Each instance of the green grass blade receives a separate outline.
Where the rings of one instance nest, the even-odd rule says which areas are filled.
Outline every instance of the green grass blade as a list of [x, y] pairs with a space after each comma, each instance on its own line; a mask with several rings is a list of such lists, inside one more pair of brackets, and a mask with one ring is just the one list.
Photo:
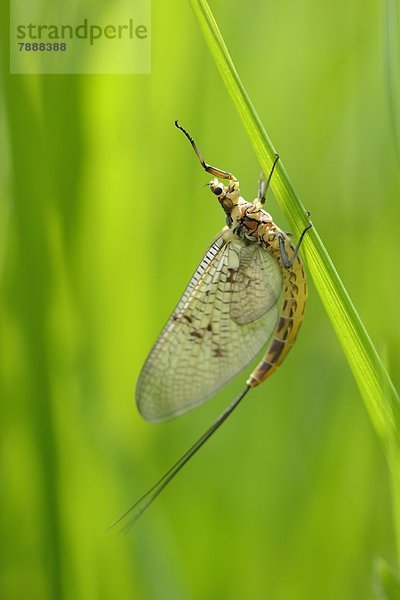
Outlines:
[[[395, 491], [400, 489], [400, 402], [398, 394], [343, 284], [334, 265], [315, 228], [306, 235], [302, 251], [318, 292], [340, 342], [363, 398], [373, 424], [386, 449], [391, 470], [398, 535], [400, 541], [400, 494]], [[275, 155], [273, 146], [240, 79], [210, 8], [205, 0], [191, 0], [191, 4], [199, 24], [222, 78], [242, 120], [261, 166], [266, 174], [270, 171]], [[271, 184], [274, 194], [293, 230], [298, 235], [308, 223], [307, 214], [285, 170], [282, 161], [279, 160]]]
[[400, 113], [399, 109], [400, 105], [400, 9], [398, 0], [386, 0], [385, 5], [385, 27], [384, 31], [385, 51], [385, 60], [386, 74], [385, 81], [387, 92], [387, 98], [389, 106], [390, 128], [393, 139], [396, 158], [398, 167], [400, 167]]

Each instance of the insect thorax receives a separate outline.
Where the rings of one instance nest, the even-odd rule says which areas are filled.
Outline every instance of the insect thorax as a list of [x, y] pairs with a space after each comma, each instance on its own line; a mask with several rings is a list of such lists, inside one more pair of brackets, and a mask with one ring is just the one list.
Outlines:
[[271, 215], [264, 210], [256, 203], [249, 203], [240, 197], [238, 203], [227, 216], [227, 224], [232, 234], [251, 242], [256, 242], [268, 245], [272, 242], [276, 240], [276, 236], [278, 229], [272, 219]]

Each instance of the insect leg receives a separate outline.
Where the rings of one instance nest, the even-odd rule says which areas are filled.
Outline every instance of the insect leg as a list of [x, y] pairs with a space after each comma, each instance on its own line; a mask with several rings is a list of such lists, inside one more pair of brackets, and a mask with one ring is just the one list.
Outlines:
[[290, 259], [289, 258], [286, 251], [284, 239], [282, 235], [279, 235], [278, 240], [279, 238], [279, 248], [282, 261], [285, 268], [287, 269], [291, 268], [298, 253], [302, 242], [304, 237], [306, 233], [313, 225], [311, 222], [303, 231], [294, 249], [294, 251]]
[[182, 131], [190, 142], [201, 164], [205, 171], [219, 178], [232, 180], [237, 182], [237, 178], [229, 172], [210, 165], [206, 163], [201, 153], [194, 140], [186, 130], [179, 124], [177, 119], [175, 122], [175, 126]]
[[273, 173], [276, 165], [279, 160], [279, 156], [277, 153], [269, 175], [267, 180], [265, 182], [265, 177], [263, 172], [259, 180], [258, 198], [259, 202], [263, 205], [265, 202], [266, 198], [266, 194], [268, 190]]

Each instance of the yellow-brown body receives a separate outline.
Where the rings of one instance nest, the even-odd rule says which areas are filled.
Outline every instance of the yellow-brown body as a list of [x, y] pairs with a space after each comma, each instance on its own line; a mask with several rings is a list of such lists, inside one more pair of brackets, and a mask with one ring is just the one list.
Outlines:
[[[303, 318], [307, 295], [307, 288], [304, 270], [298, 251], [305, 232], [311, 227], [311, 222], [302, 233], [297, 244], [294, 248], [289, 236], [274, 223], [270, 214], [263, 209], [266, 193], [278, 158], [277, 156], [268, 179], [260, 181], [258, 197], [250, 204], [239, 195], [239, 181], [232, 173], [207, 164], [190, 134], [175, 121], [176, 127], [181, 130], [190, 142], [204, 170], [214, 176], [208, 185], [225, 211], [227, 225], [213, 241], [196, 270], [173, 314], [167, 323], [144, 364], [136, 390], [137, 405], [142, 415], [148, 420], [154, 422], [164, 421], [190, 410], [213, 395], [248, 364], [258, 353], [272, 334], [272, 339], [262, 359], [249, 377], [243, 390], [204, 433], [178, 460], [117, 522], [133, 515], [124, 528], [129, 528], [150, 505], [189, 460], [218, 429], [252, 388], [263, 382], [280, 366], [294, 343]], [[283, 292], [282, 305], [277, 304]], [[220, 180], [229, 180], [226, 186]]]
[[[307, 284], [303, 265], [298, 254], [294, 257], [293, 264], [285, 266], [282, 255], [282, 244], [290, 262], [295, 250], [288, 235], [273, 222], [271, 215], [262, 208], [261, 202], [257, 199], [252, 203], [246, 202], [239, 194], [239, 182], [234, 178], [228, 185], [223, 187], [223, 192], [218, 198], [227, 215], [227, 221], [230, 232], [238, 237], [260, 245], [264, 251], [272, 255], [279, 265], [282, 275], [283, 300], [278, 322], [270, 344], [265, 353], [263, 358], [248, 378], [247, 383], [250, 387], [256, 387], [276, 371], [287, 355], [294, 343], [303, 318], [307, 299]], [[221, 185], [216, 179], [209, 184], [212, 190]]]

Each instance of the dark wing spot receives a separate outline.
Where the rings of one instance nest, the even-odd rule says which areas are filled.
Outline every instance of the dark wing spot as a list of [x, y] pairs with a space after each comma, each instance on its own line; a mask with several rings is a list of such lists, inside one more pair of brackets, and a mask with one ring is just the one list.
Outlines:
[[197, 338], [201, 339], [204, 336], [201, 333], [195, 330], [191, 331], [190, 335]]
[[236, 274], [238, 270], [233, 268], [228, 268], [229, 274], [226, 280], [227, 283], [233, 283], [234, 281], [234, 277]]
[[217, 347], [213, 348], [213, 353], [215, 357], [223, 357], [224, 355], [224, 353], [220, 346], [215, 346]]

